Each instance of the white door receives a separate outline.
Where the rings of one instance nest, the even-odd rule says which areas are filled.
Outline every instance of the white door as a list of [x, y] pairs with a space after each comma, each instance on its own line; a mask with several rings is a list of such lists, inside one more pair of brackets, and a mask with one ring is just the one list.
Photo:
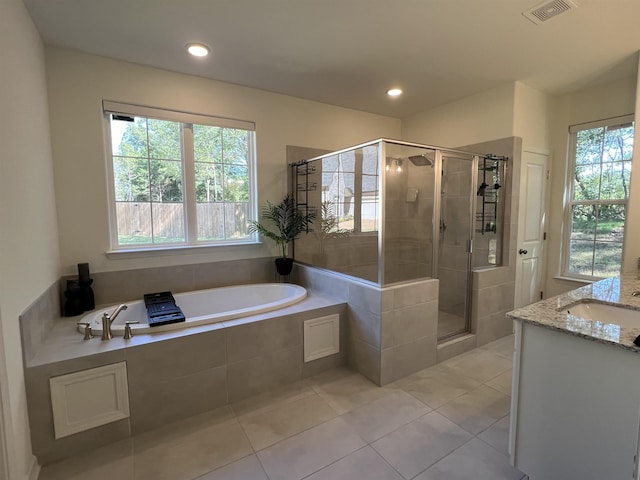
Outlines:
[[517, 308], [540, 300], [542, 288], [543, 253], [545, 232], [544, 231], [548, 155], [524, 150], [522, 159], [517, 240], [516, 251], [516, 264], [515, 307]]

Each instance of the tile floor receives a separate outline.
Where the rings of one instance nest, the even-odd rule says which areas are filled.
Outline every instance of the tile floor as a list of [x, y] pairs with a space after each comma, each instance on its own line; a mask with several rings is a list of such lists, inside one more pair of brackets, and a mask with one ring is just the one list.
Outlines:
[[359, 479], [376, 480], [482, 480], [521, 479], [527, 477], [509, 465], [507, 454], [513, 337], [509, 336], [383, 387], [378, 387], [348, 368], [335, 369], [303, 381], [135, 437], [43, 468], [39, 480], [193, 480], [355, 480]]

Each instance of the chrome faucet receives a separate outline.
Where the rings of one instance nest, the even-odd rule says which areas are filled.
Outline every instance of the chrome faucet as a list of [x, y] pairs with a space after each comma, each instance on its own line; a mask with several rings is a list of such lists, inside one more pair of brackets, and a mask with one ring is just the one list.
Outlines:
[[111, 327], [112, 323], [121, 311], [125, 310], [129, 307], [125, 304], [121, 304], [109, 315], [107, 312], [103, 313], [102, 320], [102, 340], [109, 340], [113, 338]]

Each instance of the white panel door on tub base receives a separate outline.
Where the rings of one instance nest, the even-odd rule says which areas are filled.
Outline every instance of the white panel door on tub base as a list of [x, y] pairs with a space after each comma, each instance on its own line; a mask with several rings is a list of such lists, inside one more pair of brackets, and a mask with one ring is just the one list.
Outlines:
[[516, 348], [513, 380], [510, 449], [513, 465], [530, 476], [531, 480], [626, 480], [638, 478], [634, 460], [638, 452], [638, 440], [640, 420], [640, 355], [625, 350], [516, 320]]

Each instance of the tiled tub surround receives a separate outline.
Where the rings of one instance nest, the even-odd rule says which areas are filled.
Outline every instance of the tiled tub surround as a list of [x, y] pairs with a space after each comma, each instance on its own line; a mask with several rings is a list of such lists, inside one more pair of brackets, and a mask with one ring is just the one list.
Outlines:
[[[345, 325], [346, 308], [344, 303], [312, 291], [308, 297], [299, 303], [280, 310], [234, 320], [176, 331], [137, 335], [128, 341], [119, 336], [104, 343], [98, 337], [86, 342], [77, 331], [75, 323], [80, 317], [56, 319], [46, 338], [30, 344], [29, 357], [25, 356], [25, 375], [33, 451], [42, 465], [61, 458], [98, 447], [180, 419], [186, 418], [276, 387], [302, 379], [346, 362], [346, 350], [343, 346], [340, 353], [303, 364], [303, 320], [338, 313]], [[56, 440], [54, 436], [49, 378], [123, 361], [127, 362], [130, 410], [129, 418]], [[33, 328], [33, 313], [27, 312], [21, 319], [24, 332]], [[345, 330], [341, 328], [341, 346], [346, 344]], [[49, 291], [40, 301], [48, 302]], [[53, 308], [48, 314], [55, 315]]]
[[620, 276], [602, 280], [555, 297], [547, 299], [508, 313], [508, 317], [602, 343], [612, 345], [635, 352], [640, 353], [640, 349], [632, 343], [640, 333], [640, 325], [636, 328], [621, 327], [615, 323], [615, 318], [610, 324], [586, 319], [567, 313], [568, 308], [573, 305], [585, 301], [591, 301], [640, 310], [640, 297], [632, 296], [633, 291], [640, 290], [640, 279], [637, 273], [629, 273]]

